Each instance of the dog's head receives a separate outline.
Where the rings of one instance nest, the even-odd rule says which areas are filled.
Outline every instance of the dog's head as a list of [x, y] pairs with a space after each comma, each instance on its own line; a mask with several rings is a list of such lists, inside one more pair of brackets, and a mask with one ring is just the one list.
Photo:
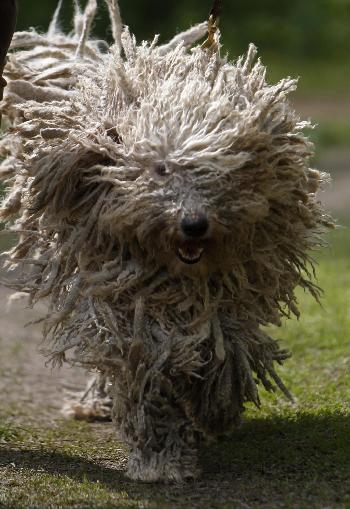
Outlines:
[[[100, 217], [102, 229], [107, 231], [143, 261], [158, 266], [166, 266], [172, 274], [184, 274], [194, 276], [205, 276], [230, 265], [230, 244], [232, 240], [232, 200], [224, 202], [223, 190], [212, 182], [218, 178], [217, 173], [199, 162], [183, 165], [164, 157], [164, 159], [150, 161], [144, 165], [141, 161], [138, 177], [128, 184], [128, 194], [119, 199], [112, 198], [115, 192], [119, 195], [119, 189], [115, 189], [113, 182], [107, 202], [112, 204], [103, 208]], [[119, 173], [117, 168], [107, 170], [109, 176]]]
[[[307, 251], [308, 243], [306, 232], [317, 228], [322, 214], [317, 208], [314, 194], [321, 177], [307, 167], [313, 147], [301, 131], [305, 126], [294, 113], [285, 96], [295, 88], [295, 80], [284, 80], [272, 87], [265, 82], [265, 69], [258, 60], [254, 65], [255, 47], [251, 47], [247, 56], [231, 64], [200, 48], [189, 53], [181, 45], [164, 55], [156, 46], [134, 46], [126, 64], [113, 51], [97, 68], [85, 67], [74, 90], [66, 101], [67, 107], [54, 108], [55, 130], [50, 119], [47, 128], [40, 131], [45, 140], [36, 154], [32, 169], [35, 178], [29, 181], [29, 209], [34, 210], [45, 229], [66, 231], [62, 238], [72, 235], [85, 256], [88, 250], [114, 244], [114, 254], [138, 258], [139, 263], [157, 268], [166, 267], [170, 274], [204, 278], [214, 273], [240, 273], [239, 277], [254, 286], [271, 267], [280, 274], [293, 270], [297, 275], [299, 254]], [[57, 139], [65, 132], [61, 127], [68, 127], [66, 140]], [[261, 284], [268, 285], [265, 275]]]
[[[101, 177], [111, 183], [108, 196], [100, 214], [100, 226], [146, 262], [166, 266], [171, 273], [205, 277], [214, 272], [231, 272], [238, 260], [249, 259], [253, 250], [256, 256], [269, 249], [276, 250], [289, 232], [291, 219], [299, 232], [312, 215], [308, 211], [320, 176], [308, 170], [308, 161], [313, 148], [301, 131], [302, 127], [285, 97], [295, 86], [294, 80], [285, 80], [275, 86], [266, 85], [264, 68], [259, 62], [252, 66], [255, 48], [251, 47], [247, 59], [240, 59], [234, 66], [204, 54], [199, 48], [190, 55], [179, 49], [161, 59], [156, 51], [145, 51], [134, 60], [129, 77], [133, 86], [134, 99], [116, 88], [106, 136], [114, 132], [114, 144], [108, 141], [109, 167], [102, 169]], [[101, 93], [95, 84], [95, 102]]]

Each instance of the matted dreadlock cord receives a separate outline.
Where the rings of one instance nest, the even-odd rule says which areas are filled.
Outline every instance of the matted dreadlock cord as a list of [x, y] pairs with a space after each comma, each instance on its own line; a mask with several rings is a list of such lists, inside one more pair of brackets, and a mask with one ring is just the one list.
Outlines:
[[[120, 54], [122, 50], [122, 37], [123, 25], [118, 0], [104, 0], [107, 6], [111, 24], [113, 39]], [[89, 0], [85, 8], [83, 22], [84, 23], [80, 38], [78, 47], [76, 52], [77, 56], [82, 56], [84, 53], [86, 42], [90, 34], [93, 21], [96, 15], [98, 4], [97, 0]], [[57, 18], [62, 4], [62, 0], [60, 1], [52, 23], [53, 30], [55, 30], [57, 22]]]
[[123, 25], [120, 10], [119, 4], [118, 0], [105, 0], [107, 5], [110, 17], [112, 30], [113, 38], [117, 47], [121, 53], [122, 47], [122, 40], [121, 36], [122, 36]]

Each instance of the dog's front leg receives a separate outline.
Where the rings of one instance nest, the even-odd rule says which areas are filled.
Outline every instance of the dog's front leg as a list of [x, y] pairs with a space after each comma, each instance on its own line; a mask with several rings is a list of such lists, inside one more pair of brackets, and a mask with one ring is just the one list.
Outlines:
[[131, 479], [152, 482], [179, 482], [196, 477], [199, 473], [197, 466], [196, 435], [190, 422], [176, 399], [172, 380], [170, 374], [171, 370], [165, 361], [166, 355], [155, 356], [147, 351], [147, 347], [139, 341], [131, 346], [128, 357], [121, 371], [112, 383], [113, 417], [123, 438], [131, 448], [128, 466], [128, 475]]
[[77, 420], [82, 420], [90, 422], [97, 421], [111, 421], [111, 412], [112, 402], [108, 392], [108, 378], [102, 372], [97, 372], [90, 377], [83, 393], [70, 393], [63, 406], [61, 411], [64, 416], [68, 418], [73, 418]]

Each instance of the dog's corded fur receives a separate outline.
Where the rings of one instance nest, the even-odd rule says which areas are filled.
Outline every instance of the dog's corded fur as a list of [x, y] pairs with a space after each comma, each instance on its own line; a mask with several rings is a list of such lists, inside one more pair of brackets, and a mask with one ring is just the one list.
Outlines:
[[[1, 209], [1, 218], [15, 221], [12, 229], [20, 233], [20, 240], [9, 256], [11, 266], [21, 265], [23, 276], [17, 286], [30, 294], [33, 303], [49, 296], [50, 306], [45, 322], [45, 335], [51, 337], [54, 362], [69, 360], [100, 371], [110, 380], [114, 420], [131, 450], [128, 472], [134, 480], [180, 480], [197, 475], [196, 450], [201, 439], [227, 432], [238, 419], [246, 401], [259, 405], [257, 382], [269, 390], [277, 386], [289, 395], [274, 369], [274, 362], [282, 362], [288, 355], [261, 327], [280, 323], [281, 317], [298, 313], [294, 290], [299, 285], [318, 297], [319, 290], [311, 280], [309, 251], [322, 244], [318, 234], [332, 223], [314, 196], [325, 175], [308, 168], [314, 146], [302, 132], [305, 127], [288, 103], [287, 95], [296, 88], [296, 81], [288, 78], [273, 86], [266, 83], [264, 65], [255, 61], [256, 49], [251, 45], [247, 55], [232, 63], [220, 57], [218, 32], [215, 49], [192, 45], [206, 34], [207, 23], [196, 26], [162, 47], [155, 41], [138, 45], [126, 27], [122, 31], [118, 3], [108, 0], [115, 42], [110, 48], [89, 36], [96, 9], [96, 0], [90, 0], [84, 13], [76, 13], [73, 33], [66, 35], [59, 31], [56, 14], [47, 35], [24, 31], [15, 35], [12, 54], [5, 72], [9, 82], [2, 110], [12, 124], [0, 145], [6, 158], [1, 168], [11, 187]], [[179, 229], [180, 219], [199, 210], [209, 218], [210, 229], [202, 239], [188, 240]], [[186, 264], [197, 256], [197, 263]]]

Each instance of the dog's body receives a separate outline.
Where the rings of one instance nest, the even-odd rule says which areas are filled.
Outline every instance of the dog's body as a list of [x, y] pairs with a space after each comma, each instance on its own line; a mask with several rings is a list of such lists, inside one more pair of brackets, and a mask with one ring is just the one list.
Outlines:
[[165, 46], [137, 44], [126, 28], [121, 35], [118, 5], [109, 0], [116, 43], [108, 52], [88, 37], [96, 5], [90, 0], [85, 13], [76, 15], [74, 34], [62, 35], [54, 21], [47, 35], [41, 36], [33, 32], [17, 33], [12, 47], [23, 50], [13, 54], [5, 72], [10, 82], [2, 110], [14, 125], [2, 141], [2, 153], [8, 156], [1, 171], [10, 178], [12, 189], [2, 207], [3, 219], [19, 215], [13, 226], [22, 236], [10, 256], [11, 263], [30, 268], [19, 286], [30, 294], [33, 302], [49, 296], [51, 302], [44, 333], [52, 338], [52, 357], [57, 362], [69, 360], [100, 371], [108, 379], [113, 405], [113, 418], [131, 450], [128, 472], [133, 479], [178, 481], [197, 475], [196, 450], [202, 439], [230, 431], [248, 400], [259, 406], [257, 380], [270, 390], [276, 385], [287, 392], [272, 366], [288, 356], [260, 327], [280, 323], [281, 316], [298, 313], [293, 290], [299, 285], [318, 296], [306, 267], [309, 263], [307, 251], [319, 245], [318, 233], [331, 224], [314, 196], [324, 176], [308, 167], [313, 146], [301, 132], [305, 124], [296, 117], [285, 97], [296, 85], [291, 79], [270, 87], [265, 81], [265, 69], [259, 62], [254, 65], [255, 47], [233, 65], [220, 57], [218, 48], [189, 47], [206, 33], [206, 23], [195, 27]]

